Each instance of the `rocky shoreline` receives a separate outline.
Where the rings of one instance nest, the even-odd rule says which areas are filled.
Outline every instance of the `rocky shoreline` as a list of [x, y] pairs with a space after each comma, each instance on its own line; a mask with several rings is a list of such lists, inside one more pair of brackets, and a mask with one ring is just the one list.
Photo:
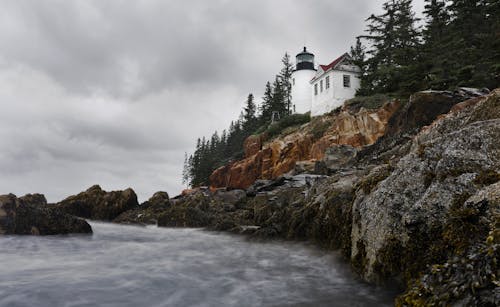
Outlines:
[[[329, 115], [336, 126], [313, 138], [308, 127], [301, 127], [295, 135], [272, 141], [268, 147], [250, 140], [247, 158], [217, 170], [213, 177], [217, 185], [185, 191], [172, 199], [164, 192], [159, 192], [140, 205], [133, 190], [105, 192], [98, 185], [55, 204], [47, 204], [42, 195], [20, 197], [9, 195], [0, 197], [0, 234], [51, 234], [89, 231], [78, 217], [130, 224], [156, 224], [161, 227], [205, 227], [209, 229], [244, 234], [256, 239], [283, 239], [312, 241], [324, 248], [340, 251], [360, 277], [369, 282], [379, 284], [396, 282], [406, 291], [395, 300], [398, 306], [448, 305], [495, 306], [500, 302], [498, 257], [500, 252], [500, 88], [487, 95], [466, 89], [458, 92], [421, 92], [412, 96], [408, 102], [393, 110], [393, 101], [382, 134], [379, 127], [371, 130], [361, 125], [378, 113], [364, 110], [345, 110]], [[327, 144], [320, 159], [310, 159], [307, 167], [299, 167], [303, 157], [313, 158], [310, 153], [297, 154], [305, 139]], [[346, 118], [355, 118], [352, 132], [344, 131]], [[263, 172], [263, 164], [272, 165], [273, 175]], [[375, 131], [377, 138], [367, 138], [366, 131]], [[362, 135], [369, 143], [358, 142]], [[243, 177], [235, 181], [234, 173]], [[231, 183], [229, 188], [219, 186]]]

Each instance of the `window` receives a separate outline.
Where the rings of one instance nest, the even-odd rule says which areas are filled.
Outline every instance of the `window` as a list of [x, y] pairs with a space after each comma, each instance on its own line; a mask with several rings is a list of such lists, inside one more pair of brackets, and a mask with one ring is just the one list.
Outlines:
[[329, 76], [326, 76], [325, 81], [325, 88], [328, 89], [329, 89], [330, 85], [330, 80]]
[[320, 92], [324, 91], [323, 90], [323, 80], [320, 80]]
[[351, 87], [350, 86], [350, 75], [343, 75], [343, 86], [347, 88]]
[[314, 86], [314, 95], [317, 95], [318, 93], [318, 86], [317, 82]]

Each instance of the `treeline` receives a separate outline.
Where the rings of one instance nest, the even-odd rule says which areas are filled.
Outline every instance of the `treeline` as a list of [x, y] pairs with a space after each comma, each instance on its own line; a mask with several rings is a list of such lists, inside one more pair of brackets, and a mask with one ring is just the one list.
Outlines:
[[190, 155], [185, 154], [183, 173], [182, 177], [183, 183], [193, 187], [198, 186], [209, 185], [209, 175], [217, 168], [228, 163], [233, 160], [237, 160], [243, 158], [243, 142], [249, 136], [255, 133], [265, 131], [273, 119], [283, 119], [289, 117], [294, 109], [291, 103], [291, 77], [293, 69], [293, 65], [289, 55], [286, 53], [282, 59], [282, 67], [279, 73], [275, 77], [273, 82], [267, 82], [265, 86], [262, 102], [259, 106], [255, 102], [253, 94], [249, 94], [244, 107], [238, 119], [231, 122], [229, 128], [224, 130], [219, 134], [217, 131], [213, 133], [210, 139], [202, 138], [198, 138], [194, 153]]
[[367, 20], [366, 34], [358, 37], [355, 45], [351, 49], [352, 60], [362, 69], [361, 86], [358, 95], [366, 96], [381, 93], [409, 94], [424, 89], [448, 89], [459, 86], [496, 88], [500, 85], [500, 1], [496, 0], [425, 0], [424, 20], [422, 28], [417, 26], [418, 20], [412, 10], [411, 0], [391, 0], [383, 3], [383, 13], [379, 15], [371, 15]]

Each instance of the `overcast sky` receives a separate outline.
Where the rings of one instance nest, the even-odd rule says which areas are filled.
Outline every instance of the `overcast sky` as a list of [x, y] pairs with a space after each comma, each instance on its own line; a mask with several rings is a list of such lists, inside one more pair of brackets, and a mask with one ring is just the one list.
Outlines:
[[[144, 201], [156, 191], [163, 190], [174, 196], [182, 190], [181, 175], [184, 152], [192, 151], [196, 138], [226, 128], [238, 115], [249, 92], [261, 98], [266, 80], [272, 80], [280, 68], [280, 59], [286, 51], [295, 56], [305, 43], [316, 56], [317, 63], [326, 64], [347, 50], [365, 27], [364, 19], [374, 12], [380, 12], [381, 0], [318, 0], [314, 1], [292, 0], [190, 0], [178, 1], [158, 0], [128, 1], [84, 0], [80, 1], [60, 0], [2, 0], [0, 4], [0, 194], [13, 193], [20, 195], [37, 192], [45, 194], [49, 201], [57, 201], [97, 183], [107, 191], [131, 187], [137, 192], [140, 201]], [[415, 10], [422, 10], [422, 0], [415, 3]]]

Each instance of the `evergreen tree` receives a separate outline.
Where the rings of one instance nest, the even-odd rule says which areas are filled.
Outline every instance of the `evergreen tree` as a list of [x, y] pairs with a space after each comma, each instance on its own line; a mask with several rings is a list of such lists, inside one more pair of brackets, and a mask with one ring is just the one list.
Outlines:
[[487, 37], [488, 28], [486, 24], [486, 15], [484, 1], [478, 0], [456, 0], [451, 2], [449, 8], [452, 17], [450, 28], [452, 37], [451, 52], [448, 56], [451, 60], [452, 75], [455, 81], [458, 86], [481, 86], [485, 81], [487, 67], [484, 64], [484, 41]]
[[[361, 72], [360, 73], [361, 79], [361, 83], [366, 82], [367, 78], [365, 75], [366, 73], [366, 59], [365, 48], [366, 48], [362, 43], [360, 37], [356, 37], [356, 43], [353, 47], [352, 45], [350, 51], [350, 56], [352, 60], [352, 63], [360, 68]], [[361, 89], [366, 88], [366, 84], [361, 84]], [[360, 89], [359, 91], [358, 89], [357, 94], [363, 95], [363, 93], [360, 93]]]
[[451, 81], [450, 79], [448, 58], [447, 54], [449, 49], [450, 37], [448, 30], [448, 26], [450, 18], [447, 9], [445, 0], [425, 0], [426, 4], [423, 12], [425, 17], [426, 23], [422, 35], [424, 42], [421, 48], [421, 56], [420, 67], [424, 72], [424, 84], [423, 88], [435, 88], [440, 89], [449, 88]]
[[261, 111], [261, 124], [268, 123], [271, 119], [272, 112], [273, 106], [273, 90], [271, 86], [271, 83], [269, 81], [266, 83], [264, 95], [262, 98]]
[[190, 169], [191, 165], [190, 158], [192, 161], [192, 157], [187, 158], [189, 157], [188, 156], [187, 152], [185, 152], [184, 157], [183, 167], [182, 176], [182, 184], [189, 185], [190, 185]]
[[278, 112], [280, 118], [283, 118], [288, 115], [285, 97], [286, 93], [286, 90], [285, 85], [283, 85], [279, 76], [280, 75], [277, 75], [274, 82], [273, 81], [272, 90], [273, 90], [272, 95], [272, 112]]
[[356, 38], [356, 43], [353, 47], [352, 45], [350, 51], [350, 56], [354, 65], [358, 66], [363, 71], [365, 64], [365, 56], [366, 58], [365, 51], [365, 47], [362, 45], [360, 37]]
[[283, 58], [282, 57], [282, 62], [283, 66], [279, 74], [279, 79], [283, 93], [284, 104], [285, 108], [285, 114], [287, 115], [292, 113], [291, 104], [292, 97], [291, 94], [292, 86], [291, 79], [293, 71], [293, 65], [289, 56], [286, 52]]
[[390, 0], [383, 4], [384, 13], [380, 15], [372, 15], [367, 19], [368, 23], [367, 35], [363, 35], [359, 37], [368, 40], [371, 47], [366, 52], [369, 56], [365, 63], [366, 74], [362, 75], [362, 87], [359, 92], [365, 95], [376, 93], [385, 93], [406, 91], [410, 91], [418, 85], [411, 82], [417, 77], [408, 75], [412, 70], [412, 66], [417, 60], [417, 48], [419, 44], [419, 37], [418, 32], [415, 26], [416, 19], [411, 8], [411, 0]]
[[257, 121], [257, 107], [254, 102], [254, 99], [253, 94], [249, 94], [246, 103], [246, 107], [245, 105], [242, 118], [243, 122], [243, 129], [245, 132], [245, 134], [249, 134], [253, 133], [255, 129], [257, 129], [258, 122]]
[[486, 24], [490, 27], [487, 31], [487, 37], [484, 42], [483, 50], [488, 52], [484, 57], [485, 64], [489, 68], [484, 86], [492, 89], [500, 87], [500, 11], [500, 1], [496, 0], [485, 0], [485, 14]]

